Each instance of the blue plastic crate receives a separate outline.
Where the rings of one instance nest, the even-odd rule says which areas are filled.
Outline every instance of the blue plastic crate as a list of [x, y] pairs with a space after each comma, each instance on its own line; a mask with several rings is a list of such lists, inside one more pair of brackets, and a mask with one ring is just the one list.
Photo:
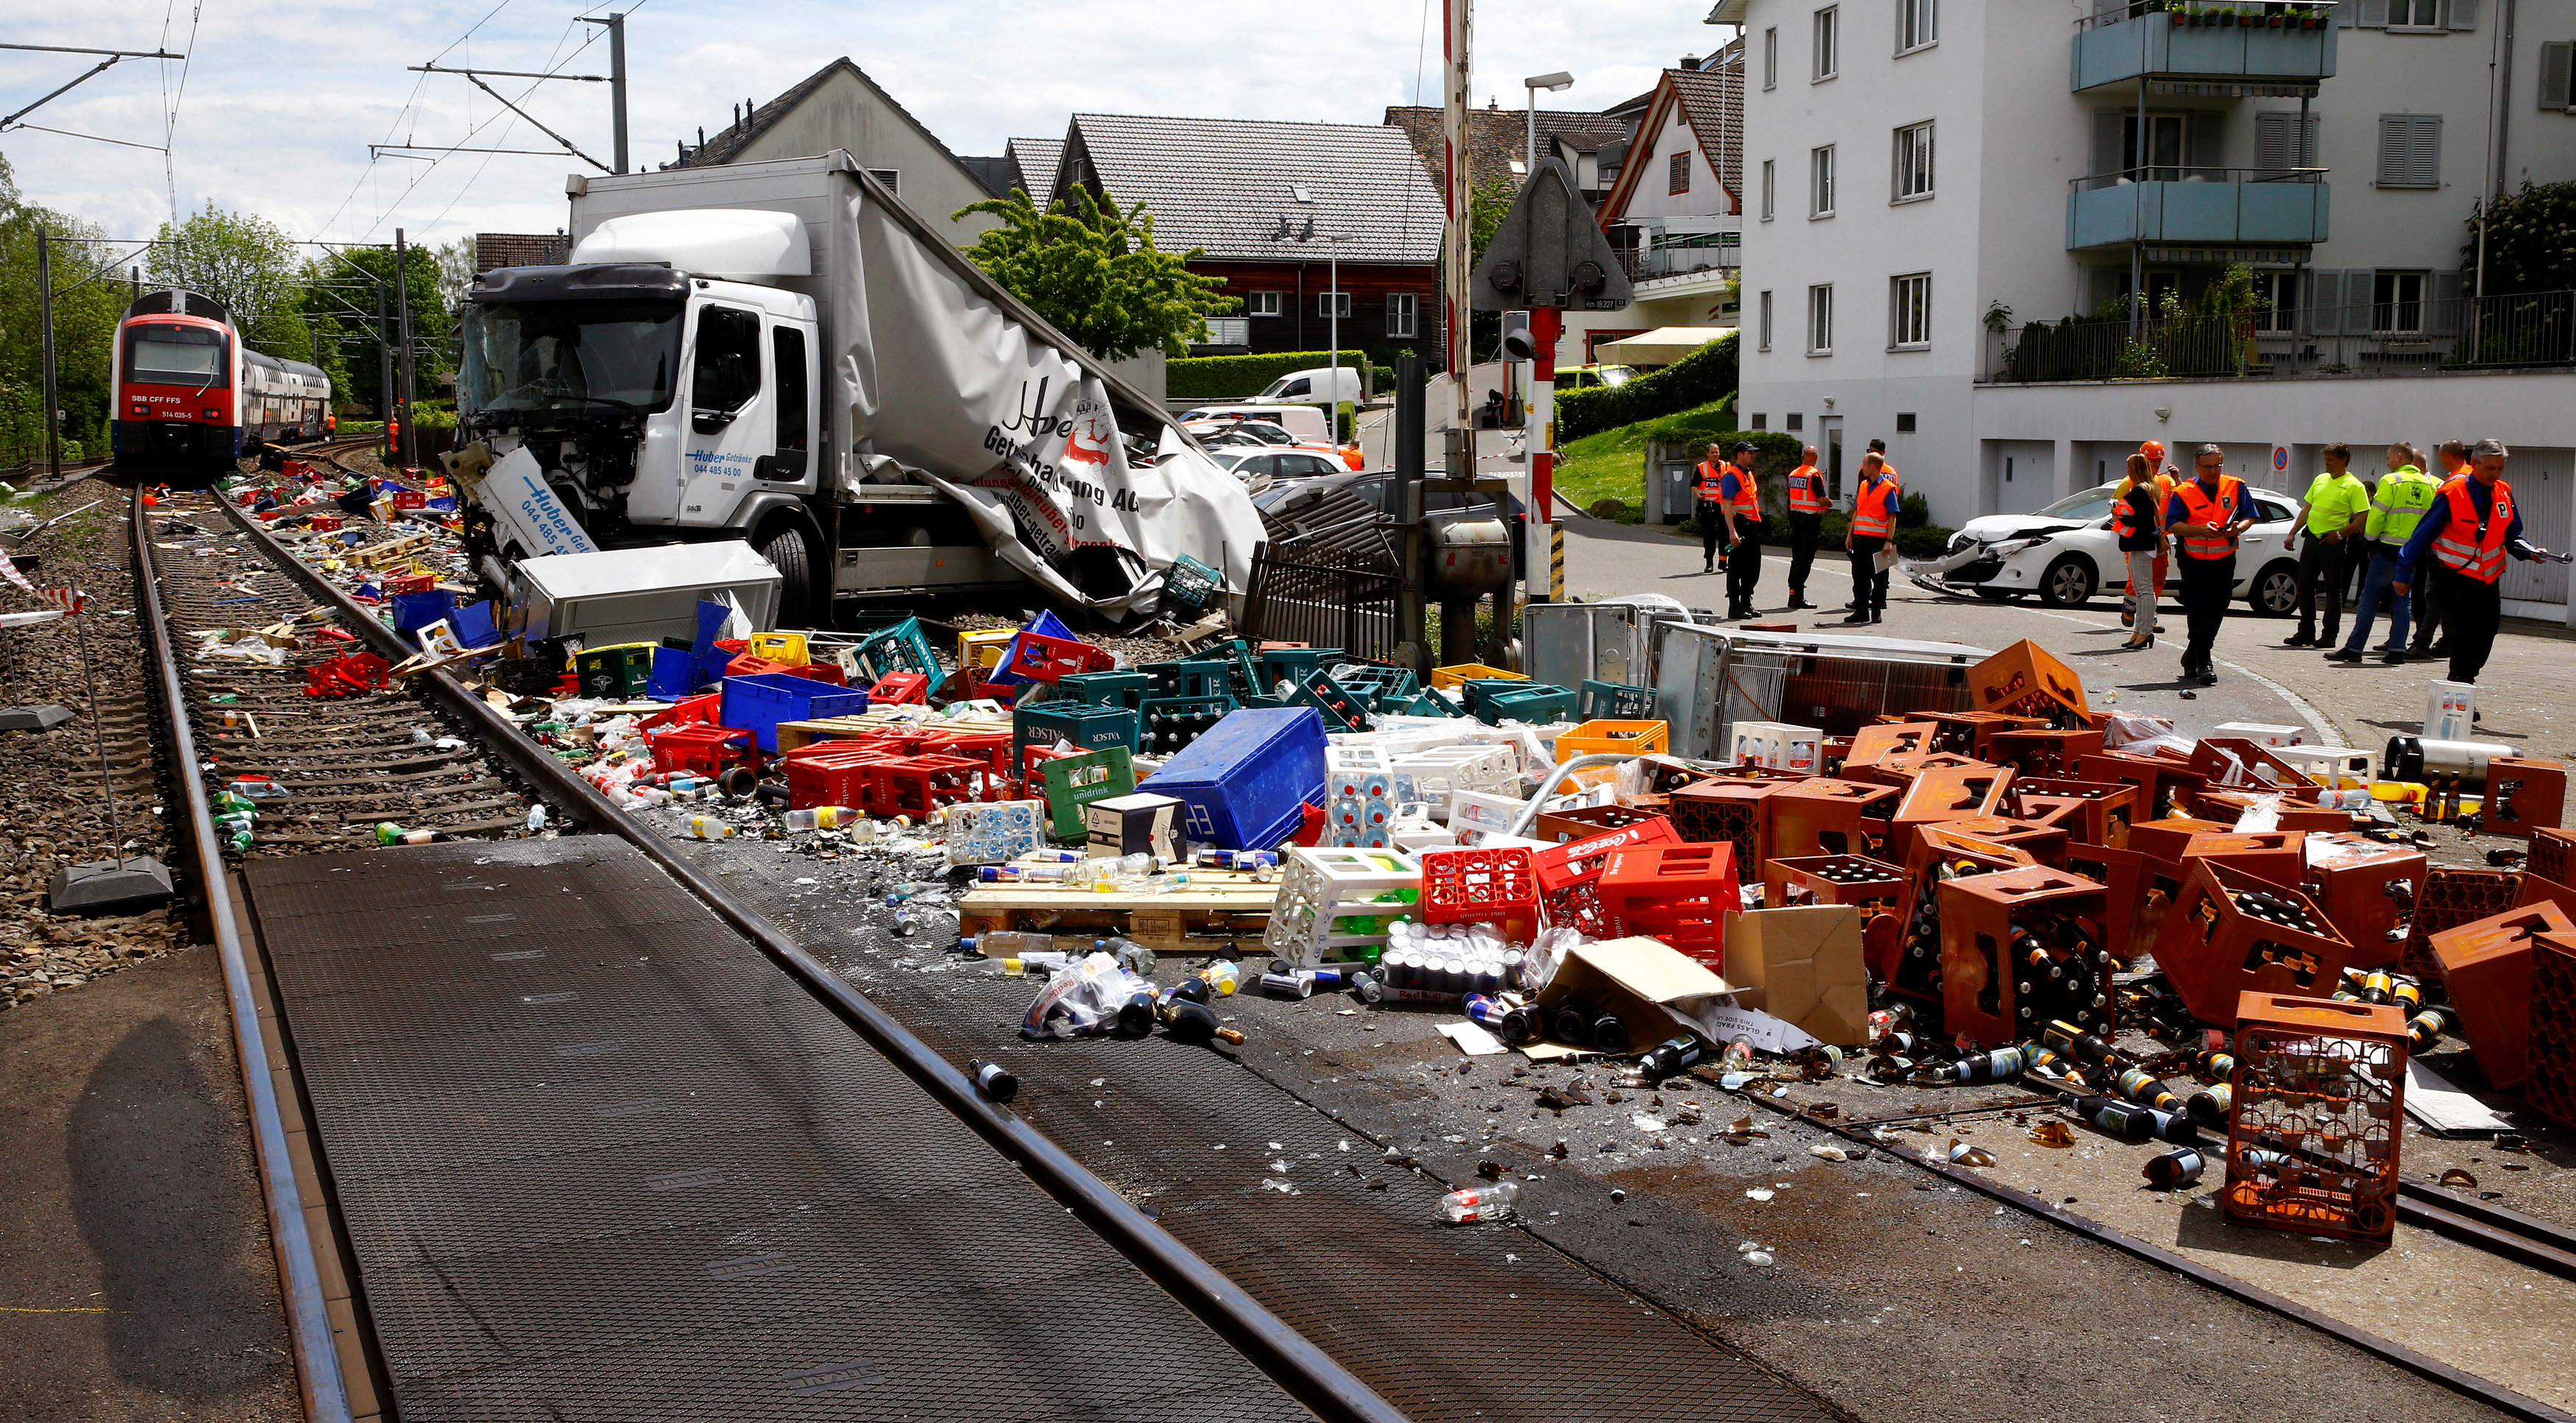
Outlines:
[[1579, 684], [1579, 709], [1581, 720], [1654, 720], [1659, 694], [1652, 688], [1586, 679]]
[[[1004, 644], [998, 663], [985, 681], [990, 685], [1016, 686], [1025, 684], [1032, 679], [1006, 670], [1016, 663], [1021, 638], [1015, 636]], [[1068, 640], [1080, 640], [1077, 634], [1050, 611], [1041, 610], [1033, 620], [1022, 628], [1021, 632]]]
[[1060, 740], [1070, 743], [1076, 751], [1087, 752], [1115, 746], [1135, 751], [1139, 740], [1140, 715], [1134, 708], [1076, 704], [1061, 699], [1017, 707], [1013, 711], [1014, 747], [1051, 746]]
[[762, 751], [777, 754], [777, 727], [782, 722], [864, 714], [871, 706], [865, 690], [847, 688], [816, 679], [780, 673], [727, 676], [722, 680], [722, 725], [755, 732]]
[[394, 631], [409, 635], [450, 616], [456, 605], [456, 594], [447, 589], [432, 589], [423, 592], [394, 594], [391, 600]]
[[1141, 783], [1138, 789], [1175, 796], [1188, 804], [1188, 835], [1192, 843], [1226, 848], [1274, 849], [1298, 830], [1306, 804], [1323, 805], [1326, 785], [1324, 721], [1313, 708], [1249, 709], [1235, 711]]

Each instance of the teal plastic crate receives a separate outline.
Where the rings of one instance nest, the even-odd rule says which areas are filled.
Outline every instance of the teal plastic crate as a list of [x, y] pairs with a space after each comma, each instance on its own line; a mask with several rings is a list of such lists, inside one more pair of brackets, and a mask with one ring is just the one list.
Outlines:
[[1488, 702], [1493, 697], [1549, 684], [1538, 684], [1522, 678], [1477, 678], [1462, 682], [1455, 689], [1468, 713], [1481, 719], [1490, 721], [1485, 709]]
[[1056, 684], [1056, 699], [1098, 706], [1120, 706], [1140, 710], [1153, 688], [1152, 679], [1138, 671], [1106, 671], [1074, 674], [1061, 678]]
[[859, 643], [853, 654], [862, 675], [871, 683], [896, 672], [914, 672], [929, 676], [935, 684], [944, 675], [934, 651], [916, 617], [908, 617], [897, 623], [872, 634]]
[[1654, 720], [1658, 697], [1655, 689], [1586, 679], [1579, 685], [1579, 709], [1581, 719]]
[[1321, 668], [1313, 668], [1295, 678], [1291, 700], [1296, 704], [1314, 708], [1320, 713], [1328, 730], [1353, 731], [1364, 729], [1367, 723], [1369, 707], [1366, 701], [1343, 687]]
[[1257, 668], [1262, 688], [1266, 693], [1283, 681], [1293, 681], [1305, 671], [1321, 668], [1346, 659], [1342, 650], [1337, 648], [1268, 649], [1257, 654]]
[[1224, 590], [1224, 577], [1220, 572], [1185, 554], [1179, 554], [1167, 573], [1164, 591], [1165, 600], [1177, 608], [1192, 612], [1204, 611]]
[[1398, 711], [1409, 706], [1420, 690], [1417, 678], [1410, 669], [1379, 663], [1342, 663], [1330, 669], [1330, 673], [1345, 689], [1368, 700], [1375, 711]]
[[1576, 721], [1577, 693], [1564, 688], [1524, 682], [1513, 684], [1528, 690], [1487, 696], [1478, 718], [1490, 725], [1510, 720], [1536, 725]]
[[1157, 698], [1195, 698], [1228, 695], [1231, 666], [1226, 660], [1188, 659], [1138, 665], [1134, 670], [1152, 681], [1151, 696]]
[[1457, 698], [1449, 692], [1426, 688], [1405, 709], [1407, 714], [1415, 716], [1463, 717], [1468, 714]]
[[1156, 758], [1167, 758], [1186, 748], [1240, 706], [1231, 695], [1201, 697], [1148, 699], [1142, 704], [1139, 754]]
[[1070, 743], [1076, 751], [1093, 751], [1115, 746], [1135, 751], [1139, 740], [1140, 714], [1133, 708], [1086, 705], [1056, 700], [1013, 709], [1014, 747], [1051, 746], [1060, 740]]

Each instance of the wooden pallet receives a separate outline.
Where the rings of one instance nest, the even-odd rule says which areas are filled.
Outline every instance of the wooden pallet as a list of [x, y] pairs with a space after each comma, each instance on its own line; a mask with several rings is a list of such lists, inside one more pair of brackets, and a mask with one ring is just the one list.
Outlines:
[[850, 716], [779, 722], [777, 729], [779, 751], [782, 755], [818, 740], [857, 737], [884, 730], [951, 730], [967, 732], [1010, 732], [1012, 728], [1008, 719], [971, 718], [945, 719], [925, 723], [909, 721], [885, 714], [873, 712]]
[[1229, 940], [1258, 946], [1279, 888], [1276, 882], [1259, 883], [1248, 874], [1191, 871], [1188, 888], [1160, 894], [1109, 894], [1043, 885], [1000, 885], [968, 891], [958, 901], [961, 934], [971, 935], [998, 930], [1020, 930], [1083, 938], [1122, 935], [1161, 953], [1213, 952]]

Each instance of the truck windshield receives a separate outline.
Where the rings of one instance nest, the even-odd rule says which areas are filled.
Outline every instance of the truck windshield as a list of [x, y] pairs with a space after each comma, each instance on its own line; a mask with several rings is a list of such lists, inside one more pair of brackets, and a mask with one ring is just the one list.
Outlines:
[[674, 397], [683, 306], [678, 301], [576, 300], [555, 302], [469, 304], [465, 314], [461, 400], [475, 412], [603, 409], [657, 412], [667, 408]]

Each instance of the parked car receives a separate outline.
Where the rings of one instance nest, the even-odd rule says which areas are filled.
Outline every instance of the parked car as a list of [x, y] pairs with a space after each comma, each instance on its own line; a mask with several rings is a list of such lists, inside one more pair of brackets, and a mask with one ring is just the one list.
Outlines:
[[[2033, 595], [2047, 607], [2080, 607], [2107, 586], [2115, 592], [2125, 583], [2125, 557], [2119, 552], [2111, 516], [2119, 485], [2106, 484], [2068, 496], [2033, 513], [1988, 515], [1972, 520], [1953, 536], [1944, 552], [1935, 558], [1905, 561], [1902, 569], [1915, 584], [1937, 592], [1974, 595], [1995, 602]], [[2297, 558], [2288, 545], [2298, 500], [2260, 488], [2252, 490], [2259, 518], [2242, 536], [2236, 562], [2237, 583], [2232, 596], [2244, 598], [2255, 613], [2284, 617], [2296, 609]]]
[[1321, 409], [1315, 406], [1267, 404], [1238, 404], [1197, 406], [1179, 413], [1178, 422], [1198, 433], [1194, 427], [1249, 419], [1275, 423], [1303, 441], [1319, 444], [1329, 443], [1332, 432]]
[[1214, 446], [1209, 451], [1221, 464], [1248, 480], [1264, 476], [1280, 479], [1301, 479], [1351, 474], [1342, 460], [1333, 455], [1298, 449], [1280, 450], [1257, 446]]
[[1558, 392], [1581, 389], [1594, 389], [1619, 386], [1634, 378], [1637, 373], [1633, 367], [1616, 364], [1595, 364], [1556, 368], [1553, 384]]

